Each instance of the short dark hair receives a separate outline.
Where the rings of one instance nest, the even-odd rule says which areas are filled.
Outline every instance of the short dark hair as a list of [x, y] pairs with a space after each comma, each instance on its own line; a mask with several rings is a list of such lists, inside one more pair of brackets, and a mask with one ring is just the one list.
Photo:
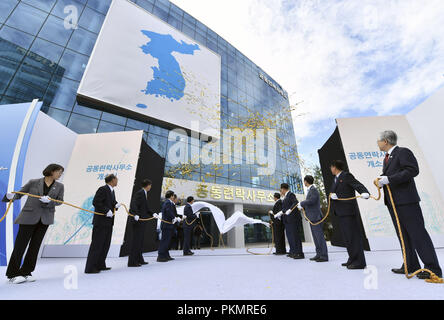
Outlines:
[[189, 196], [189, 198], [188, 196], [186, 200], [187, 202], [188, 203], [189, 203], [193, 201], [194, 199], [194, 197], [193, 196]]
[[110, 183], [112, 181], [117, 178], [114, 174], [110, 174], [105, 177], [105, 181], [106, 183]]
[[335, 160], [331, 163], [331, 167], [335, 167], [337, 169], [341, 171], [344, 171], [346, 169], [346, 165], [344, 161], [340, 160]]
[[144, 179], [142, 182], [142, 187], [145, 188], [150, 185], [152, 185], [152, 181], [148, 179]]
[[174, 192], [170, 190], [166, 192], [165, 197], [167, 199], [171, 198], [174, 194]]
[[312, 185], [314, 183], [314, 179], [313, 176], [309, 175], [306, 175], [304, 178], [304, 182], [305, 180], [308, 184]]
[[43, 176], [47, 177], [52, 176], [52, 175], [55, 171], [59, 171], [60, 170], [64, 171], [64, 167], [58, 164], [49, 164], [43, 171]]
[[174, 193], [173, 196], [173, 198], [179, 198], [176, 196], [178, 195]]
[[281, 197], [280, 193], [276, 193], [278, 192], [274, 193], [274, 198], [279, 199]]
[[280, 187], [282, 189], [289, 190], [289, 185], [286, 183], [282, 183]]

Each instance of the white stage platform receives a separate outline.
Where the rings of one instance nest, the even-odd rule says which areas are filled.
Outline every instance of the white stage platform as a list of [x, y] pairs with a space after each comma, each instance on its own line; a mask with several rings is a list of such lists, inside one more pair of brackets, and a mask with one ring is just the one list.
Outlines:
[[[205, 300], [248, 299], [384, 299], [444, 299], [444, 284], [430, 284], [416, 278], [408, 280], [402, 275], [393, 274], [390, 269], [402, 265], [401, 251], [388, 251], [366, 252], [367, 263], [371, 270], [377, 270], [377, 289], [366, 289], [365, 280], [369, 275], [362, 270], [348, 270], [340, 265], [348, 257], [342, 248], [330, 247], [330, 261], [325, 263], [316, 263], [308, 260], [313, 256], [313, 247], [305, 245], [306, 259], [296, 260], [281, 256], [268, 255], [260, 256], [248, 254], [244, 249], [195, 250], [195, 255], [185, 257], [178, 251], [171, 251], [172, 255], [177, 260], [165, 263], [156, 263], [156, 253], [145, 254], [145, 259], [149, 264], [139, 268], [126, 268], [127, 258], [108, 259], [107, 263], [113, 270], [97, 274], [87, 275], [83, 273], [85, 263], [85, 259], [71, 258], [50, 258], [40, 259], [35, 272], [36, 282], [17, 285], [8, 284], [6, 278], [0, 281], [0, 299], [106, 299], [190, 300], [201, 299]], [[67, 266], [75, 266], [78, 271], [78, 289], [67, 290], [64, 285], [66, 275], [64, 271]], [[444, 263], [444, 247], [437, 250], [440, 261]], [[6, 268], [0, 266], [0, 274], [4, 276]], [[266, 249], [254, 249], [260, 252]]]

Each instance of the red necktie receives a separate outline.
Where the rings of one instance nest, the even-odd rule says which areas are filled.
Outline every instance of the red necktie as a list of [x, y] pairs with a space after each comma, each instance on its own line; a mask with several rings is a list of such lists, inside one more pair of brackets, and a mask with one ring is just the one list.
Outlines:
[[387, 153], [386, 153], [384, 161], [386, 165], [388, 161], [390, 155]]

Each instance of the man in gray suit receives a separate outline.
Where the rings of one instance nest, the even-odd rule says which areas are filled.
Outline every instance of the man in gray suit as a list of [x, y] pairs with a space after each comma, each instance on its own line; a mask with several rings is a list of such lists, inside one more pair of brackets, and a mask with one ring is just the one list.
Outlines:
[[[304, 179], [304, 184], [307, 188], [307, 193], [306, 200], [299, 203], [298, 208], [300, 209], [304, 208], [307, 217], [311, 222], [315, 223], [320, 221], [324, 217], [320, 208], [320, 196], [319, 192], [313, 184], [314, 182], [314, 178], [308, 174]], [[316, 255], [312, 258], [310, 260], [318, 262], [324, 262], [328, 261], [328, 252], [326, 242], [324, 237], [323, 228], [323, 223], [316, 225], [310, 225], [314, 241], [316, 248]]]
[[[6, 275], [11, 283], [16, 284], [35, 281], [31, 274], [35, 268], [39, 250], [44, 237], [49, 225], [54, 224], [54, 219], [55, 207], [61, 205], [61, 203], [52, 201], [51, 199], [63, 201], [64, 193], [64, 184], [57, 182], [63, 173], [64, 169], [61, 165], [55, 164], [49, 164], [43, 171], [43, 178], [30, 180], [26, 185], [21, 188], [20, 192], [31, 194], [39, 197], [28, 197], [19, 215], [14, 223], [19, 225], [18, 232], [15, 241], [14, 248], [9, 261]], [[12, 201], [20, 199], [24, 195], [7, 193], [2, 201]], [[23, 263], [22, 260], [26, 250], [26, 254]]]

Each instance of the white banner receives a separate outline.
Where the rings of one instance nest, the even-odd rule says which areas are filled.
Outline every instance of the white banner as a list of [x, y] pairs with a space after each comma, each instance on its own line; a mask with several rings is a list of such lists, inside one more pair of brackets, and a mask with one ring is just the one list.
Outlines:
[[79, 95], [97, 100], [184, 128], [195, 129], [191, 122], [199, 121], [199, 131], [217, 138], [220, 136], [220, 94], [221, 60], [219, 55], [211, 51], [150, 13], [131, 2], [124, 0], [113, 0], [78, 90]]
[[[116, 174], [118, 178], [118, 184], [115, 189], [116, 199], [120, 203], [124, 203], [129, 206], [131, 198], [139, 156], [143, 131], [130, 131], [108, 133], [79, 135], [75, 144], [68, 166], [65, 171], [64, 181], [65, 191], [65, 201], [89, 210], [95, 211], [92, 203], [95, 193], [99, 187], [105, 184], [104, 179], [107, 174]], [[90, 245], [91, 239], [93, 214], [72, 208], [68, 206], [59, 206], [56, 211], [55, 222], [49, 229], [45, 245]], [[113, 233], [112, 244], [122, 245], [127, 219], [127, 213], [121, 208], [116, 214]]]

